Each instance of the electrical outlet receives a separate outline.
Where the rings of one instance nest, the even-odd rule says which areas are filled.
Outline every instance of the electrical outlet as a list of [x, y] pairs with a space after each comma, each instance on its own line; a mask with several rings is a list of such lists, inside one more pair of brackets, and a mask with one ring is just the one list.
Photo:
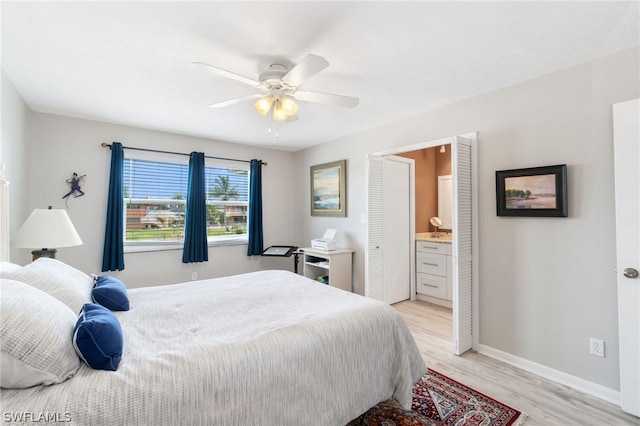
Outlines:
[[193, 280], [197, 280], [198, 278], [198, 273], [196, 272], [192, 272], [192, 274], [191, 279]]
[[595, 356], [604, 357], [604, 341], [600, 339], [590, 338], [590, 354]]

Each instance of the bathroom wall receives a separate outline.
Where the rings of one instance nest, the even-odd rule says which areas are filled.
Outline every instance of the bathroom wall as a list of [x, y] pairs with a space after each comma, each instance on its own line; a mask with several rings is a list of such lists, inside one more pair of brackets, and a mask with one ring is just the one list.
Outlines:
[[434, 231], [435, 230], [429, 222], [430, 218], [438, 215], [438, 199], [437, 194], [438, 180], [438, 176], [447, 175], [451, 175], [451, 156], [448, 144], [445, 148], [445, 153], [440, 153], [440, 147], [429, 148], [397, 154], [399, 156], [413, 159], [415, 163], [415, 229], [417, 233]]

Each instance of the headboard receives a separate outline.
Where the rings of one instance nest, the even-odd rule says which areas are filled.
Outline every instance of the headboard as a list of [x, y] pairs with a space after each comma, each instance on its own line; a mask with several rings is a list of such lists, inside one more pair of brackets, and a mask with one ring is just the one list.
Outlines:
[[9, 232], [9, 183], [4, 176], [4, 163], [0, 161], [0, 261], [9, 261], [9, 245], [10, 241]]

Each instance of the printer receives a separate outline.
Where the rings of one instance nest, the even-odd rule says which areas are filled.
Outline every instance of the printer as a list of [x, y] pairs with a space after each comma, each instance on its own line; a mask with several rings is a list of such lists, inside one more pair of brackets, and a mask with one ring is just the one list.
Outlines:
[[311, 240], [311, 248], [316, 249], [328, 251], [332, 251], [336, 249], [335, 236], [337, 233], [337, 229], [327, 229], [322, 238], [316, 239]]

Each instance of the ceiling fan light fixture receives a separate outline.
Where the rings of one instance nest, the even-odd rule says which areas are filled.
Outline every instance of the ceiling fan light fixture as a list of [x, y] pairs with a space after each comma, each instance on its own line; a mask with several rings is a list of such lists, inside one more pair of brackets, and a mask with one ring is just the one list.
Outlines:
[[315, 75], [328, 67], [329, 63], [325, 58], [311, 53], [291, 68], [281, 63], [272, 63], [266, 71], [261, 72], [257, 80], [202, 62], [193, 63], [205, 67], [210, 71], [219, 76], [232, 79], [262, 91], [262, 93], [257, 93], [210, 104], [209, 107], [216, 108], [226, 107], [248, 99], [258, 99], [254, 104], [255, 111], [271, 120], [271, 114], [275, 121], [294, 121], [298, 119], [297, 113], [298, 107], [296, 100], [334, 105], [350, 108], [356, 107], [359, 103], [358, 98], [319, 92], [305, 91], [297, 91], [299, 85], [309, 78]]
[[289, 97], [284, 96], [281, 100], [281, 105], [284, 111], [287, 116], [288, 117], [295, 114], [298, 110], [298, 106], [294, 100]]
[[278, 121], [282, 121], [286, 120], [287, 116], [285, 111], [279, 98], [274, 101], [273, 114], [274, 120]]
[[274, 102], [274, 100], [271, 96], [267, 96], [258, 100], [254, 105], [254, 106], [259, 113], [264, 116], [265, 115], [269, 112]]
[[298, 108], [297, 104], [289, 97], [284, 96], [280, 98], [276, 98], [273, 105], [273, 114], [274, 120], [279, 121], [285, 121], [291, 116], [295, 115]]

